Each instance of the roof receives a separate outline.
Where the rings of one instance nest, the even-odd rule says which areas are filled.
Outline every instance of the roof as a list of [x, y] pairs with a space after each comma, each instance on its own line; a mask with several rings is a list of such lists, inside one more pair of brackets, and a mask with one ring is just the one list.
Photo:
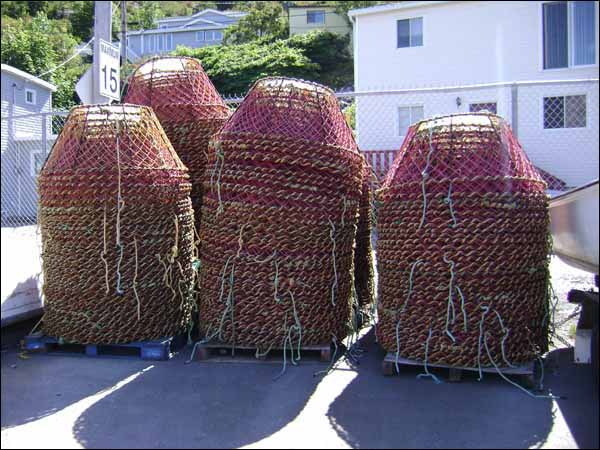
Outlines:
[[183, 26], [168, 28], [160, 28], [144, 30], [140, 30], [128, 31], [127, 34], [128, 36], [133, 35], [141, 35], [163, 33], [184, 32], [191, 31], [214, 30], [218, 30], [227, 28], [230, 24], [220, 24], [216, 25], [207, 25], [187, 26]]
[[348, 16], [351, 18], [364, 15], [387, 12], [409, 9], [419, 7], [449, 3], [448, 0], [442, 1], [408, 1], [386, 4], [363, 8], [353, 9], [348, 12]]
[[157, 22], [181, 21], [186, 20], [191, 20], [200, 16], [206, 13], [212, 13], [221, 15], [226, 16], [232, 16], [234, 17], [247, 15], [247, 12], [237, 11], [220, 11], [208, 8], [210, 9], [205, 9], [189, 16], [178, 16], [168, 17], [160, 19], [157, 19]]
[[6, 72], [30, 82], [38, 85], [53, 92], [57, 90], [56, 86], [37, 77], [26, 72], [6, 64], [1, 64], [1, 71]]

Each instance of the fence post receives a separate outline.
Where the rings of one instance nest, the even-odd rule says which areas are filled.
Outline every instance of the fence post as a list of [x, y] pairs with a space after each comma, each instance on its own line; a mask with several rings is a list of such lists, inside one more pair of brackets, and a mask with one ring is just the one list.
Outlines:
[[44, 113], [41, 115], [42, 119], [42, 126], [41, 135], [42, 141], [43, 151], [44, 161], [46, 157], [48, 152], [47, 151], [47, 113]]
[[516, 82], [511, 85], [511, 123], [514, 136], [518, 139], [518, 85]]

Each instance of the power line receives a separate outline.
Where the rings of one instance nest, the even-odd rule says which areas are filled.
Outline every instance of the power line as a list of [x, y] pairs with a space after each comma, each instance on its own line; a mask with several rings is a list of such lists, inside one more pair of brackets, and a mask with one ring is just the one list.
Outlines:
[[47, 71], [39, 75], [37, 75], [37, 77], [41, 77], [48, 74], [53, 72], [59, 68], [63, 66], [74, 58], [82, 52], [85, 48], [89, 46], [94, 39], [93, 36], [86, 44], [79, 49], [71, 56], [61, 63], [53, 68], [53, 69]]

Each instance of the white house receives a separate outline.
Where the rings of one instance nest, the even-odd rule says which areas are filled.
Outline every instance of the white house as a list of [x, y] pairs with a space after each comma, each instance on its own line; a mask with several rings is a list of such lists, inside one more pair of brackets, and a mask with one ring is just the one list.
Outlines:
[[398, 150], [410, 124], [423, 118], [443, 114], [488, 109], [501, 115], [509, 121], [527, 153], [535, 165], [565, 181], [570, 186], [579, 185], [599, 177], [598, 41], [598, 1], [407, 1], [349, 11], [354, 33], [355, 89], [357, 93], [357, 138], [362, 150]]

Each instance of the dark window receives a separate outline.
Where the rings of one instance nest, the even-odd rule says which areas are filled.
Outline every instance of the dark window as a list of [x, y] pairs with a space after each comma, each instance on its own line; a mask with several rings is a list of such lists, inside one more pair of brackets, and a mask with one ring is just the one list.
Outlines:
[[400, 48], [422, 46], [423, 44], [423, 17], [418, 17], [420, 18], [406, 19], [397, 21], [397, 47]]
[[473, 103], [469, 105], [469, 111], [472, 112], [481, 112], [486, 111], [495, 114], [497, 114], [497, 104], [494, 102], [487, 102], [485, 103]]
[[544, 97], [544, 129], [570, 128], [581, 128], [586, 126], [586, 95], [577, 95], [575, 96]]
[[312, 24], [324, 24], [325, 22], [325, 11], [318, 10], [316, 11], [307, 11], [307, 23]]
[[547, 3], [543, 5], [544, 43], [544, 69], [568, 67], [568, 7], [567, 2], [555, 2], [553, 3]]

